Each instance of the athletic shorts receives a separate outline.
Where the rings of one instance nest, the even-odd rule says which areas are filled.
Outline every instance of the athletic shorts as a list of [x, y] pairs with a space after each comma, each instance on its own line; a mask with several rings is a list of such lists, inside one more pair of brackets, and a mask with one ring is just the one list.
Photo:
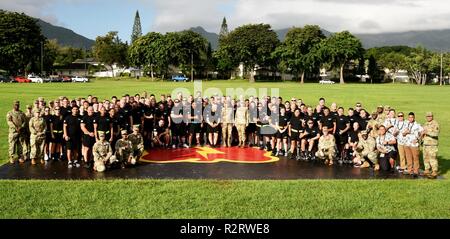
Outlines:
[[83, 146], [87, 147], [92, 148], [96, 141], [95, 137], [92, 137], [88, 135], [84, 134], [82, 137], [82, 142]]
[[190, 124], [189, 129], [189, 133], [192, 134], [200, 133], [201, 129], [201, 124], [197, 123], [192, 123], [194, 124]]
[[221, 127], [219, 126], [213, 127], [215, 128], [211, 127], [212, 126], [208, 124], [207, 127], [207, 133], [219, 133], [221, 131]]

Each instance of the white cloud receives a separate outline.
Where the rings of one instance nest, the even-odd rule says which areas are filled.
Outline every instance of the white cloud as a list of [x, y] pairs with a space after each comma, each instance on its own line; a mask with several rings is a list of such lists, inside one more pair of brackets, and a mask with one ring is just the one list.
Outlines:
[[[162, 32], [183, 30], [190, 27], [203, 26], [207, 31], [219, 32], [222, 17], [226, 15], [230, 29], [244, 24], [253, 23], [269, 23], [276, 29], [309, 24], [318, 24], [323, 28], [333, 32], [347, 30], [356, 33], [366, 33], [393, 32], [415, 30], [443, 29], [450, 28], [450, 0], [380, 0], [376, 1], [368, 0], [223, 0], [127, 0], [119, 2], [126, 8], [130, 2], [137, 3], [147, 6], [151, 6], [154, 15], [151, 22], [143, 23], [143, 29]], [[19, 11], [62, 25], [60, 21], [66, 19], [56, 19], [51, 6], [57, 2], [60, 6], [62, 2], [70, 7], [73, 3], [89, 5], [91, 1], [108, 1], [106, 0], [0, 0], [0, 8]], [[77, 25], [72, 22], [66, 22], [70, 25]], [[122, 32], [128, 29], [117, 29]], [[113, 20], [122, 21], [119, 18]]]

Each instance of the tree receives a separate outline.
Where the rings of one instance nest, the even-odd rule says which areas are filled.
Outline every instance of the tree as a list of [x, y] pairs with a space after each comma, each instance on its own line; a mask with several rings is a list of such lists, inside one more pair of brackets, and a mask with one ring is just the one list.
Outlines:
[[138, 38], [142, 36], [142, 29], [141, 25], [140, 16], [138, 11], [136, 11], [136, 13], [133, 28], [131, 38], [131, 43], [134, 43]]
[[[399, 70], [408, 68], [407, 67], [406, 61], [406, 57], [403, 53], [395, 52], [389, 52], [391, 53], [387, 53], [380, 56], [379, 62], [382, 67], [391, 70], [394, 74], [398, 73]], [[394, 84], [395, 82], [395, 78], [393, 77], [392, 79]]]
[[409, 68], [409, 71], [415, 81], [418, 85], [425, 85], [427, 80], [427, 74], [429, 73], [431, 58], [431, 52], [421, 46], [418, 46], [415, 50], [410, 56], [406, 58], [406, 63]]
[[274, 51], [274, 57], [280, 58], [283, 63], [282, 66], [288, 67], [292, 71], [301, 75], [301, 83], [304, 84], [305, 72], [312, 73], [320, 64], [318, 53], [318, 46], [325, 37], [319, 26], [308, 25], [303, 28], [292, 28], [286, 35], [285, 41]]
[[40, 28], [37, 24], [37, 20], [30, 17], [22, 13], [22, 14], [0, 10], [0, 66], [11, 73], [17, 73], [20, 71], [26, 73], [27, 67], [33, 65], [33, 63], [39, 62], [41, 50], [41, 44], [45, 42], [45, 38], [42, 34]]
[[219, 35], [219, 40], [224, 37], [226, 37], [229, 33], [227, 22], [225, 17], [224, 17], [222, 22], [221, 29]]
[[113, 65], [115, 64], [123, 66], [127, 64], [127, 54], [128, 48], [127, 44], [122, 42], [119, 38], [117, 32], [110, 32], [105, 36], [101, 36], [97, 37], [94, 46], [94, 54], [97, 60], [101, 62], [111, 69], [113, 75], [114, 77]]
[[221, 39], [217, 56], [222, 57], [235, 68], [241, 63], [244, 63], [244, 68], [251, 71], [250, 82], [254, 82], [254, 70], [257, 65], [262, 66], [273, 64], [272, 53], [279, 44], [280, 43], [276, 34], [271, 28], [271, 26], [267, 24], [249, 24], [237, 28]]
[[374, 56], [372, 55], [371, 54], [368, 60], [368, 66], [367, 73], [369, 76], [371, 80], [371, 84], [372, 83], [377, 80], [378, 80], [379, 76], [379, 72], [378, 65]]
[[322, 57], [328, 60], [333, 67], [339, 67], [340, 71], [340, 83], [343, 84], [345, 83], [344, 78], [344, 69], [346, 64], [362, 55], [363, 51], [362, 45], [360, 40], [347, 31], [345, 31], [338, 33], [334, 34], [330, 37], [325, 40], [321, 48], [321, 53]]
[[139, 38], [130, 46], [129, 51], [129, 60], [131, 64], [141, 67], [142, 66], [151, 68], [150, 69], [152, 81], [154, 78], [155, 68], [160, 69], [166, 66], [168, 61], [165, 46], [164, 37], [161, 33], [151, 32]]
[[185, 66], [190, 65], [190, 72], [191, 80], [195, 79], [194, 78], [194, 65], [199, 65], [201, 58], [202, 54], [206, 53], [207, 47], [207, 41], [204, 37], [197, 33], [190, 30], [186, 30], [178, 33], [173, 33], [170, 35], [171, 39], [169, 42], [169, 45], [171, 53], [171, 59], [173, 63], [179, 63], [177, 65]]

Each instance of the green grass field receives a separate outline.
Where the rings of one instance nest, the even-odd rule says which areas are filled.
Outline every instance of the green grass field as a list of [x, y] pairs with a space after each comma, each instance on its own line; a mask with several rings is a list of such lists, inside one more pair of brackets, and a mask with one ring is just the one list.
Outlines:
[[[16, 181], [4, 180], [0, 182], [0, 218], [450, 218], [450, 128], [450, 107], [447, 101], [450, 91], [450, 87], [387, 84], [379, 85], [350, 84], [344, 85], [328, 85], [288, 83], [260, 83], [250, 84], [244, 81], [212, 81], [204, 83], [203, 89], [208, 87], [229, 88], [279, 88], [282, 96], [286, 99], [293, 97], [301, 98], [307, 103], [315, 105], [320, 97], [325, 97], [328, 104], [335, 102], [347, 108], [360, 101], [368, 111], [373, 111], [378, 104], [388, 105], [406, 113], [414, 110], [420, 123], [424, 122], [425, 111], [433, 111], [441, 127], [439, 158], [443, 180], [300, 180], [276, 181], [154, 180], [68, 181]], [[4, 117], [11, 108], [12, 103], [15, 99], [22, 101], [22, 109], [34, 99], [40, 96], [50, 99], [63, 95], [71, 97], [84, 97], [91, 93], [101, 98], [108, 98], [114, 95], [141, 93], [145, 91], [156, 94], [171, 93], [174, 88], [180, 87], [193, 88], [192, 83], [150, 82], [149, 80], [116, 79], [112, 80], [96, 80], [92, 83], [84, 84], [0, 84], [0, 114]], [[0, 120], [0, 164], [7, 163], [7, 132], [6, 119]]]

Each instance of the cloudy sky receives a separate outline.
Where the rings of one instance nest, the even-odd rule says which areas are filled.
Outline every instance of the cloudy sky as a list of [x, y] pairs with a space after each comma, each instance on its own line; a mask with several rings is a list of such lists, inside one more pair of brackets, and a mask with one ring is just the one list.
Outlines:
[[446, 0], [304, 0], [159, 0], [0, 0], [0, 9], [12, 10], [26, 13], [32, 16], [41, 18], [51, 23], [69, 28], [80, 34], [92, 39], [113, 30], [118, 31], [122, 39], [129, 40], [133, 23], [135, 11], [140, 10], [143, 32], [156, 31], [163, 32], [181, 30], [194, 26], [202, 26], [209, 31], [218, 32], [222, 18], [226, 16], [231, 29], [246, 23], [269, 23], [276, 29], [294, 26], [302, 26], [306, 24], [318, 24], [323, 28], [333, 32], [347, 30], [356, 33], [371, 33], [434, 29], [450, 29], [450, 1]]

